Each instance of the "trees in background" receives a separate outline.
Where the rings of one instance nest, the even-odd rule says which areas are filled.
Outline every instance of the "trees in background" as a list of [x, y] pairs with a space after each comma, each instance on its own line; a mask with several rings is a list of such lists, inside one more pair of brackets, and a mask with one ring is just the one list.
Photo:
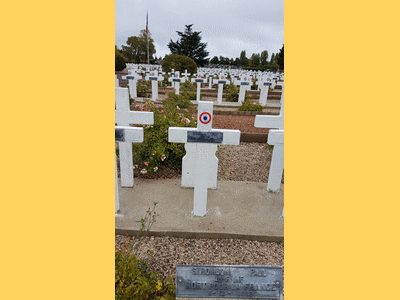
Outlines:
[[[139, 36], [132, 36], [128, 38], [126, 42], [127, 46], [122, 46], [122, 54], [126, 62], [141, 63], [147, 63], [147, 35], [145, 30], [141, 30]], [[149, 57], [152, 61], [153, 56], [156, 52], [155, 50], [154, 41], [151, 37], [150, 30], [148, 34], [149, 52]]]
[[172, 54], [184, 55], [194, 60], [195, 63], [199, 66], [203, 66], [209, 61], [205, 58], [210, 54], [206, 50], [207, 43], [201, 43], [201, 37], [199, 32], [192, 31], [193, 24], [189, 25], [185, 25], [185, 31], [183, 32], [176, 31], [180, 38], [175, 42], [171, 41], [167, 44]]

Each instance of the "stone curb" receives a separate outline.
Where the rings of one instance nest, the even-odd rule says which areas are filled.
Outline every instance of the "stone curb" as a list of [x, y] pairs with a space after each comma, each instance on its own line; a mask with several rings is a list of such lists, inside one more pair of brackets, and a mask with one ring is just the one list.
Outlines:
[[[142, 236], [168, 237], [182, 238], [189, 239], [237, 239], [257, 241], [274, 242], [283, 242], [285, 237], [281, 236], [271, 236], [251, 235], [224, 233], [197, 232], [190, 232], [168, 231], [143, 231]], [[139, 230], [120, 229], [116, 228], [114, 233], [117, 235], [121, 235], [138, 236], [140, 232]]]

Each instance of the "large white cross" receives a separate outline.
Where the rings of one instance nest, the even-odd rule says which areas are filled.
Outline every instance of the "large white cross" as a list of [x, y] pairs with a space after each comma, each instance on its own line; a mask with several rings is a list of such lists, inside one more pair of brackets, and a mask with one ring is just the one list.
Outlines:
[[255, 119], [255, 127], [264, 128], [279, 129], [277, 130], [270, 130], [268, 136], [268, 144], [274, 145], [267, 187], [267, 191], [279, 192], [280, 188], [280, 184], [284, 167], [284, 95], [283, 82], [282, 84], [281, 108], [279, 116], [273, 116], [257, 115]]
[[[132, 142], [135, 143], [142, 143], [143, 141], [143, 128], [135, 127], [119, 126], [115, 126], [115, 141], [119, 142], [120, 144], [123, 143], [127, 143], [132, 144]], [[118, 178], [117, 169], [117, 157], [115, 153], [115, 212], [116, 214], [119, 210], [120, 206], [119, 205]], [[120, 162], [120, 167], [122, 173], [122, 162]]]
[[[128, 126], [131, 124], [139, 124], [150, 125], [154, 123], [154, 117], [152, 112], [144, 112], [130, 111], [129, 97], [127, 88], [115, 88], [115, 103], [116, 107], [115, 114], [115, 123], [120, 126]], [[132, 143], [128, 142], [120, 142], [119, 145], [121, 178], [121, 187], [133, 187], [134, 182], [133, 175]]]
[[122, 79], [127, 79], [128, 81], [129, 91], [131, 98], [135, 99], [136, 97], [137, 99], [137, 90], [136, 83], [139, 79], [143, 78], [137, 74], [134, 70], [128, 70], [128, 75], [124, 76], [122, 76]]
[[217, 102], [218, 104], [222, 104], [223, 86], [225, 84], [230, 84], [230, 81], [226, 79], [224, 75], [221, 75], [219, 79], [214, 79], [213, 82], [214, 84], [218, 84], [218, 89]]
[[157, 100], [158, 96], [158, 81], [162, 81], [163, 79], [163, 77], [162, 76], [158, 76], [158, 72], [154, 71], [151, 71], [145, 78], [145, 80], [150, 80], [152, 84], [152, 100]]
[[248, 76], [244, 76], [242, 80], [238, 80], [236, 81], [239, 85], [240, 83], [240, 88], [239, 92], [238, 103], [241, 104], [244, 100], [245, 96], [245, 92], [246, 92], [248, 86], [251, 86], [251, 80]]
[[197, 83], [197, 88], [196, 101], [199, 102], [200, 100], [200, 95], [201, 83], [206, 83], [207, 81], [207, 79], [201, 78], [201, 75], [199, 74], [195, 77], [197, 78], [193, 78], [192, 77], [191, 82], [193, 82]]
[[218, 144], [227, 145], [239, 145], [240, 141], [240, 130], [212, 129], [213, 107], [213, 102], [209, 101], [201, 101], [198, 105], [198, 111], [197, 128], [175, 127], [170, 127], [168, 131], [169, 142], [180, 143], [185, 143], [186, 154], [182, 162], [182, 187], [194, 187], [194, 199], [193, 212], [195, 216], [204, 216], [207, 211], [207, 188], [217, 188], [217, 182], [218, 160], [215, 156]]

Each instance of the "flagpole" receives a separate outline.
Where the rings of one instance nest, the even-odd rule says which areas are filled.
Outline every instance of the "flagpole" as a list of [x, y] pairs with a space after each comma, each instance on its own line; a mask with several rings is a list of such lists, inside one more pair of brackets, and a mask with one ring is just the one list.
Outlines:
[[147, 55], [148, 61], [147, 61], [149, 65], [149, 47], [148, 32], [148, 12], [147, 10], [146, 23], [146, 29], [147, 45]]

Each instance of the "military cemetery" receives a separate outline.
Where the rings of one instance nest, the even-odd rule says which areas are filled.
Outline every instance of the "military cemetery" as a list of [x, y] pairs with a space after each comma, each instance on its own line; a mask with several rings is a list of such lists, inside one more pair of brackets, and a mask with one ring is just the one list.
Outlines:
[[[236, 65], [224, 63], [216, 64], [217, 59], [223, 63], [223, 57], [205, 58], [207, 54], [198, 38], [197, 47], [203, 49], [203, 58], [177, 55], [172, 51], [182, 45], [185, 37], [201, 33], [192, 31], [192, 25], [186, 25], [185, 33], [177, 31], [182, 41], [170, 41], [171, 54], [159, 59], [149, 50], [136, 58], [127, 54], [128, 46], [119, 51], [126, 62], [115, 72], [115, 222], [116, 244], [116, 299], [142, 299], [143, 295], [165, 299], [284, 299], [283, 266], [284, 212], [284, 97], [283, 70], [279, 70], [278, 53], [267, 62], [268, 54], [263, 53], [263, 65], [252, 70], [251, 65], [258, 58], [254, 54], [248, 59], [241, 54]], [[121, 276], [131, 254], [150, 266], [142, 272], [150, 270], [162, 277], [149, 277], [147, 285], [133, 287], [126, 283], [133, 279]], [[146, 28], [140, 34], [153, 43]], [[251, 67], [240, 65], [247, 60]], [[258, 247], [264, 249], [260, 252], [254, 251]]]

